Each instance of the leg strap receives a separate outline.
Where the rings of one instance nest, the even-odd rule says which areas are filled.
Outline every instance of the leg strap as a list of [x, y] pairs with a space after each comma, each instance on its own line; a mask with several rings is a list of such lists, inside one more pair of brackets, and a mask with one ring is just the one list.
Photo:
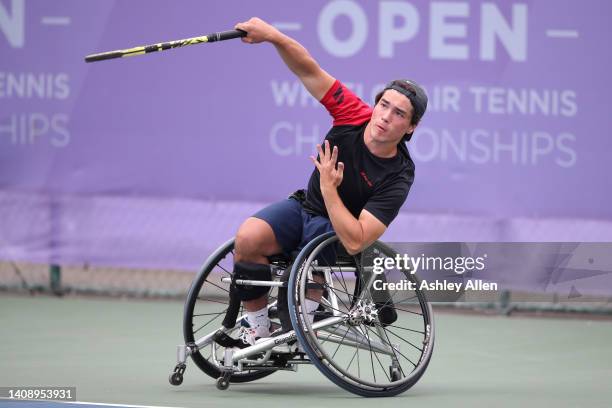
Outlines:
[[[234, 272], [232, 280], [232, 285], [235, 288], [234, 293], [241, 301], [247, 301], [257, 299], [268, 294], [270, 287], [268, 286], [256, 286], [237, 284], [236, 280], [270, 281], [272, 280], [271, 270], [269, 265], [246, 262], [237, 262], [234, 266]], [[232, 292], [230, 289], [230, 295]]]
[[227, 311], [222, 324], [227, 330], [234, 327], [237, 319], [241, 304], [240, 298], [237, 296], [235, 285], [231, 283], [229, 294], [229, 303]]
[[235, 283], [235, 279], [272, 281], [271, 272], [269, 265], [259, 264], [244, 262], [237, 262], [234, 266], [234, 272], [229, 292], [229, 304], [222, 325], [228, 329], [234, 327], [240, 310], [241, 301], [253, 300], [261, 297], [267, 294], [270, 288], [268, 287], [240, 285]]

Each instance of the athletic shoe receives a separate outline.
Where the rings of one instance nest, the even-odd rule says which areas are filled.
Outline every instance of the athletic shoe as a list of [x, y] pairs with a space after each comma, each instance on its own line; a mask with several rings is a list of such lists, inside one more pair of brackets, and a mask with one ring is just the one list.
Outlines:
[[240, 348], [244, 348], [258, 343], [260, 339], [265, 339], [270, 337], [275, 334], [279, 331], [280, 327], [277, 323], [271, 322], [269, 329], [269, 335], [263, 337], [258, 335], [256, 328], [241, 326], [239, 330], [237, 340], [241, 342], [245, 346], [237, 346]]
[[[282, 326], [278, 323], [270, 320], [270, 324], [269, 331], [271, 333], [277, 332], [281, 327]], [[240, 327], [249, 328], [251, 328], [251, 326], [246, 315], [240, 320], [239, 325]]]
[[256, 344], [257, 340], [261, 339], [261, 337], [257, 336], [257, 332], [256, 329], [248, 327], [241, 327], [238, 333], [238, 340], [244, 344], [244, 347], [238, 347], [243, 348]]

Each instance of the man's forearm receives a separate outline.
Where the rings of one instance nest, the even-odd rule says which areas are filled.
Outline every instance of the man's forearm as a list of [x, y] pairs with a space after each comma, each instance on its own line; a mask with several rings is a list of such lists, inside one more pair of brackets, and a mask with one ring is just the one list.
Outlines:
[[301, 79], [310, 75], [314, 75], [320, 68], [318, 64], [305, 48], [297, 41], [279, 31], [276, 31], [269, 40], [275, 47], [280, 56], [291, 71]]
[[364, 233], [360, 222], [348, 210], [342, 201], [336, 188], [321, 191], [327, 211], [334, 230], [347, 251], [352, 255], [361, 251], [364, 244]]
[[334, 83], [335, 79], [322, 69], [305, 48], [298, 42], [292, 38], [284, 34], [271, 25], [256, 17], [254, 17], [245, 22], [236, 24], [235, 28], [243, 30], [247, 32], [247, 36], [242, 38], [243, 42], [255, 44], [263, 42], [268, 42], [274, 45], [280, 56], [288, 67], [301, 81], [312, 96], [319, 100], [321, 100]]

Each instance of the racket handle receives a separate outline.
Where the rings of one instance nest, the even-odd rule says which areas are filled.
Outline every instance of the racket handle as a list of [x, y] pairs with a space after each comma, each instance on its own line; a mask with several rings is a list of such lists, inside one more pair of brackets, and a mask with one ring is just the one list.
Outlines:
[[209, 42], [222, 41], [236, 38], [245, 37], [247, 34], [247, 32], [242, 30], [231, 30], [227, 31], [219, 32], [207, 35], [208, 41]]
[[106, 60], [111, 59], [120, 58], [124, 56], [124, 54], [120, 51], [110, 51], [112, 52], [108, 52], [102, 53], [89, 55], [85, 57], [85, 62], [88, 63]]

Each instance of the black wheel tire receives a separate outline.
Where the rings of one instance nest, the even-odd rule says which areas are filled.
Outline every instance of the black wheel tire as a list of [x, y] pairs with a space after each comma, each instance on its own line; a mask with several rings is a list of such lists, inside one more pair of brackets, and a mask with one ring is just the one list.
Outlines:
[[[231, 254], [234, 248], [234, 239], [230, 239], [216, 250], [205, 262], [192, 284], [188, 294], [184, 309], [183, 324], [183, 329], [184, 339], [187, 344], [195, 342], [193, 315], [198, 296], [201, 296], [201, 291], [210, 273], [216, 265], [228, 255], [233, 258]], [[217, 379], [224, 373], [215, 365], [210, 362], [202, 355], [200, 351], [191, 354], [192, 360], [202, 371], [211, 377]], [[275, 371], [261, 370], [253, 370], [242, 373], [235, 373], [230, 376], [229, 382], [237, 383], [248, 382], [260, 379], [273, 373]]]

